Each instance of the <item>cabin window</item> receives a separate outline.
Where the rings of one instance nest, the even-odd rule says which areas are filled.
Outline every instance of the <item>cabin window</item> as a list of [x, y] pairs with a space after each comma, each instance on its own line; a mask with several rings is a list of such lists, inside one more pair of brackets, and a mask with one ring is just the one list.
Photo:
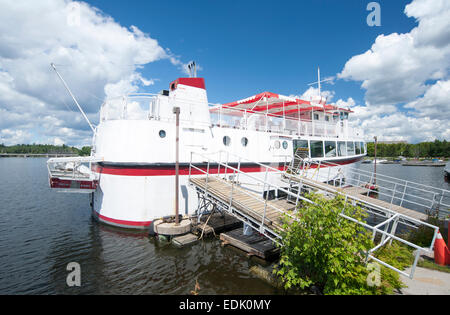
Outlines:
[[318, 114], [314, 114], [314, 120], [319, 120], [319, 115]]
[[314, 140], [310, 141], [310, 145], [311, 157], [314, 158], [320, 158], [324, 157], [323, 150], [323, 141], [312, 141]]
[[345, 156], [347, 155], [347, 151], [346, 142], [342, 141], [339, 141], [338, 144], [338, 156]]
[[340, 118], [341, 120], [345, 120], [348, 119], [348, 112], [340, 112]]
[[241, 142], [242, 146], [246, 147], [248, 144], [248, 139], [245, 137], [244, 136], [241, 140]]
[[355, 150], [357, 155], [361, 154], [361, 147], [360, 142], [355, 142]]
[[283, 141], [282, 146], [284, 150], [285, 148], [285, 151], [288, 147], [288, 145], [287, 141]]
[[330, 117], [329, 116], [325, 116], [325, 121], [328, 122], [330, 121]]
[[364, 142], [360, 142], [361, 150], [361, 154], [365, 154], [366, 152]]
[[231, 142], [231, 138], [228, 136], [224, 136], [223, 139], [223, 144], [226, 146], [230, 146]]
[[347, 142], [347, 154], [350, 155], [355, 155], [355, 149], [354, 142]]
[[308, 144], [308, 140], [294, 140], [294, 154], [298, 154], [302, 156], [309, 157], [309, 151]]
[[337, 156], [336, 149], [336, 142], [332, 141], [325, 141], [325, 156], [328, 157], [335, 157]]
[[164, 130], [160, 130], [159, 133], [160, 138], [165, 138], [166, 136], [166, 132]]

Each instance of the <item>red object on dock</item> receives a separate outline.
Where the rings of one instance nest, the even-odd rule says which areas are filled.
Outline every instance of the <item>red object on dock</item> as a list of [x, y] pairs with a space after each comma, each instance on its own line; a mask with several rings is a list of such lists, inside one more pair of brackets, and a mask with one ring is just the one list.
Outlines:
[[444, 240], [440, 232], [438, 232], [435, 243], [434, 248], [434, 255], [435, 263], [441, 265], [450, 265], [450, 253], [448, 248], [444, 241]]

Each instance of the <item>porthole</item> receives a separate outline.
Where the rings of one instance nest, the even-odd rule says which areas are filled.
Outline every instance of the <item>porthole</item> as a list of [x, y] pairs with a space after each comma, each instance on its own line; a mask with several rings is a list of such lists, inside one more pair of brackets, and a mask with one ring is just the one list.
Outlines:
[[274, 146], [276, 149], [280, 149], [281, 145], [279, 140], [276, 140], [274, 144]]
[[160, 130], [159, 133], [160, 138], [165, 138], [166, 136], [166, 132], [164, 130]]
[[225, 146], [229, 146], [231, 143], [231, 138], [228, 136], [224, 136], [223, 139], [223, 143]]
[[288, 144], [287, 141], [283, 141], [282, 146], [284, 147], [282, 148], [286, 150], [288, 148]]
[[246, 147], [248, 143], [248, 139], [245, 137], [244, 136], [241, 140], [241, 142], [242, 146]]

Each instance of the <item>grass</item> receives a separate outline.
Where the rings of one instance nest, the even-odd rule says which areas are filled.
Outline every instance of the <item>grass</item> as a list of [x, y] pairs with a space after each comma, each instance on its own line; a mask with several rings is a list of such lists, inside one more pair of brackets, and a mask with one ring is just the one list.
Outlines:
[[422, 261], [419, 261], [417, 265], [417, 266], [425, 268], [442, 272], [450, 273], [450, 266], [442, 266], [434, 263], [434, 262], [426, 260]]

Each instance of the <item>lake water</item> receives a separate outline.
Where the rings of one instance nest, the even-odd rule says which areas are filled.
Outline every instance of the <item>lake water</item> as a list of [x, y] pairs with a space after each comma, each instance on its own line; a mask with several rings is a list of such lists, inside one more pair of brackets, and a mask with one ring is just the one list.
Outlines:
[[[200, 286], [199, 294], [252, 294], [256, 295], [281, 293], [250, 273], [248, 268], [261, 262], [229, 247], [221, 247], [219, 240], [211, 239], [200, 242], [188, 248], [178, 249], [169, 244], [160, 243], [142, 234], [136, 234], [103, 225], [92, 219], [88, 195], [56, 193], [48, 187], [46, 159], [36, 158], [2, 158], [0, 164], [0, 294], [189, 294], [197, 280]], [[450, 185], [443, 180], [443, 168], [423, 167], [403, 167], [399, 165], [377, 165], [377, 172], [448, 189]], [[69, 273], [66, 268], [70, 262], [78, 262], [81, 268], [81, 287], [67, 287], [66, 278]], [[360, 165], [365, 169], [371, 169], [373, 165]]]

